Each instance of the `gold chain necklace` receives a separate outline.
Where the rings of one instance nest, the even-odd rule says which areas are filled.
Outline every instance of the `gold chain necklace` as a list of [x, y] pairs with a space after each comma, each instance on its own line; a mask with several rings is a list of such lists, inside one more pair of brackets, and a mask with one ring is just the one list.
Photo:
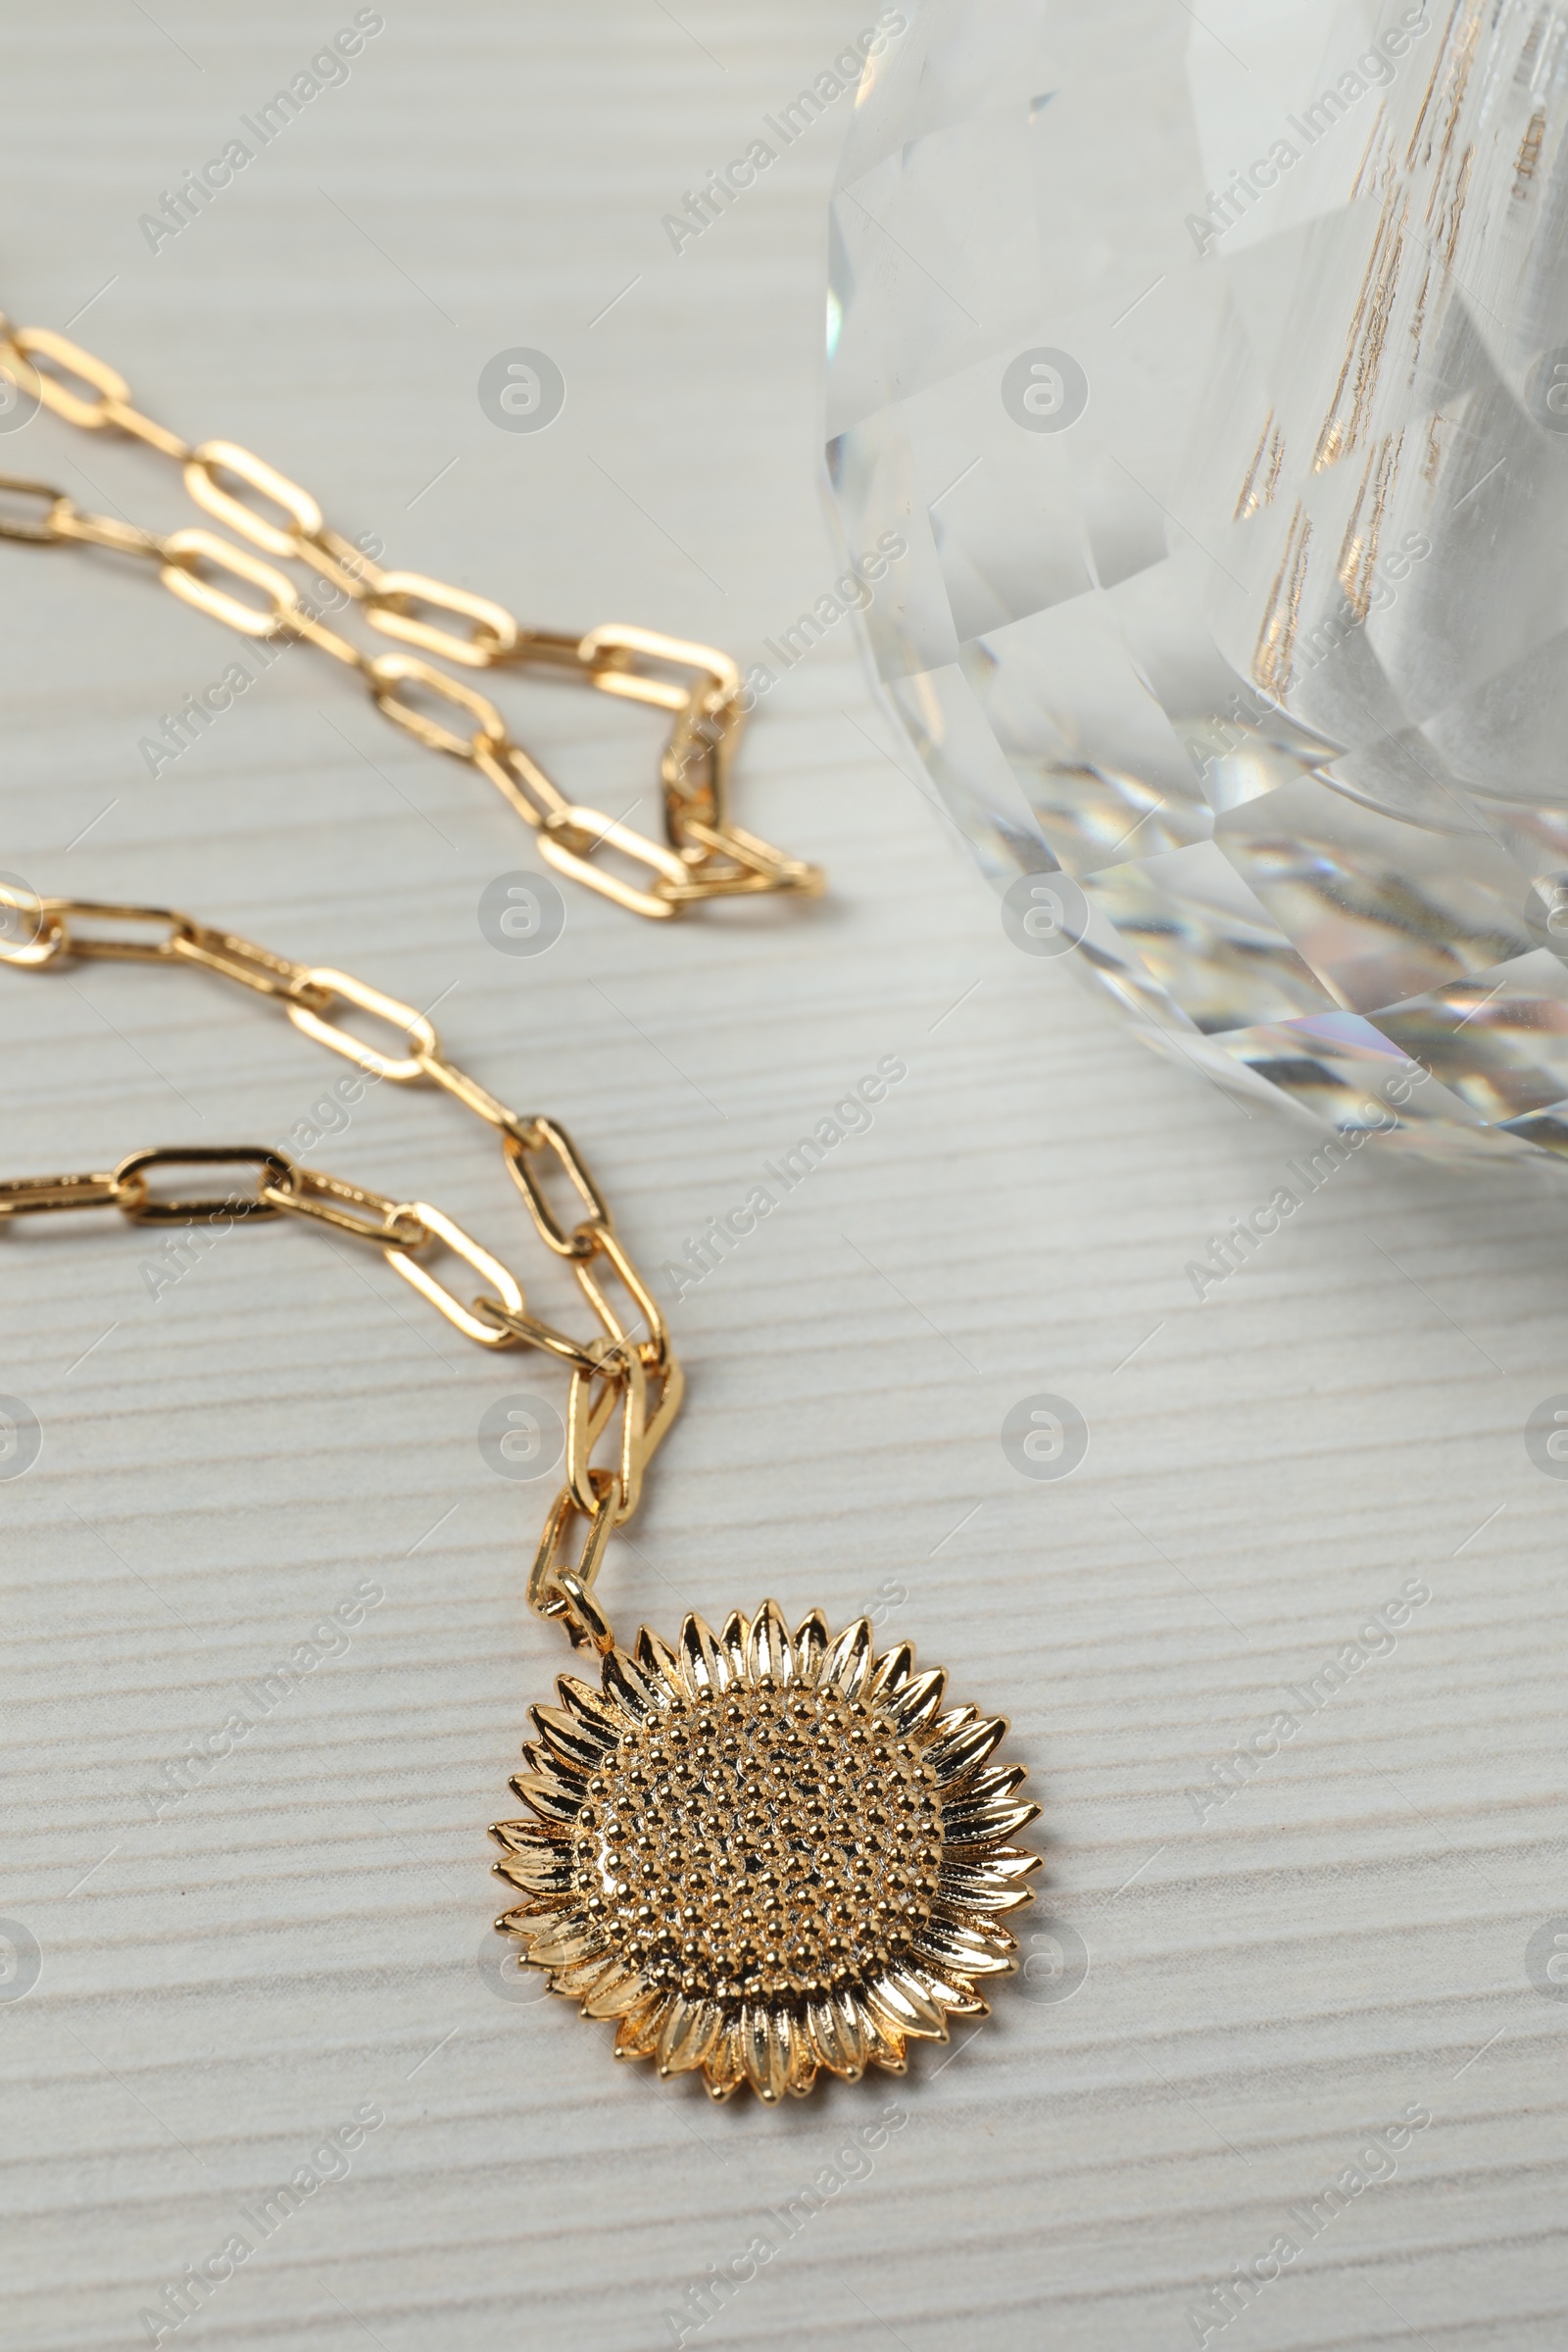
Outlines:
[[[564, 1471], [527, 1580], [526, 1601], [599, 1664], [598, 1681], [559, 1677], [559, 1705], [531, 1709], [536, 1736], [512, 1786], [529, 1813], [492, 1828], [505, 1853], [494, 1869], [521, 1898], [495, 1925], [587, 2018], [617, 2020], [616, 2056], [653, 2059], [663, 2076], [698, 2070], [715, 2099], [748, 2082], [765, 2103], [810, 2091], [820, 2070], [854, 2081], [871, 2066], [902, 2074], [910, 2038], [947, 2039], [950, 2017], [985, 2013], [984, 1983], [1017, 1965], [1003, 1914], [1027, 1901], [1037, 1856], [1009, 1841], [1039, 1811], [1016, 1794], [1024, 1769], [991, 1761], [1008, 1727], [969, 1705], [944, 1710], [944, 1672], [918, 1672], [907, 1642], [877, 1654], [866, 1617], [834, 1634], [816, 1609], [792, 1627], [775, 1601], [726, 1617], [717, 1633], [691, 1614], [671, 1644], [646, 1627], [618, 1645], [595, 1590], [607, 1544], [638, 1508], [645, 1472], [680, 1408], [684, 1384], [661, 1308], [627, 1252], [590, 1170], [559, 1123], [514, 1113], [446, 1056], [427, 1016], [337, 969], [307, 967], [174, 911], [49, 899], [0, 884], [0, 961], [44, 972], [79, 956], [189, 965], [258, 992], [370, 1080], [440, 1086], [492, 1130], [546, 1249], [569, 1265], [601, 1328], [583, 1341], [534, 1317], [511, 1270], [430, 1202], [393, 1200], [256, 1147], [140, 1150], [105, 1173], [0, 1182], [0, 1229], [26, 1215], [115, 1206], [134, 1224], [246, 1223], [286, 1215], [373, 1248], [456, 1328], [484, 1348], [535, 1347], [569, 1367]], [[238, 1165], [256, 1171], [251, 1192], [191, 1199], [154, 1195], [158, 1169]], [[465, 1302], [421, 1259], [441, 1246], [487, 1287]], [[391, 1025], [398, 1051], [368, 1046], [334, 1017], [345, 1006]], [[552, 1165], [577, 1201], [563, 1219], [547, 1192]]]
[[[464, 669], [532, 669], [666, 710], [673, 722], [661, 764], [666, 838], [660, 843], [605, 812], [570, 801], [510, 733], [499, 708], [472, 685], [417, 656], [370, 655], [329, 626], [290, 576], [216, 533], [195, 527], [161, 536], [110, 516], [84, 514], [65, 492], [29, 479], [0, 475], [0, 490], [40, 506], [34, 517], [0, 517], [0, 537], [33, 545], [86, 545], [156, 562], [162, 585], [208, 615], [252, 638], [308, 641], [362, 676], [378, 710], [425, 746], [472, 763], [539, 834], [541, 854], [556, 868], [642, 916], [662, 920], [714, 897], [819, 896], [824, 875], [734, 824], [729, 815], [729, 774], [744, 720], [739, 670], [722, 652], [641, 628], [608, 623], [580, 637], [525, 628], [500, 604], [418, 573], [384, 569], [327, 521], [312, 494], [237, 444], [212, 440], [194, 448], [132, 406], [127, 381], [98, 357], [49, 328], [17, 327], [0, 312], [0, 373], [16, 392], [82, 430], [120, 432], [181, 466], [188, 494], [208, 513], [270, 557], [307, 564], [330, 595], [358, 604], [370, 627]], [[645, 877], [640, 883], [602, 859], [610, 855]], [[246, 502], [243, 490], [275, 511], [275, 518]], [[258, 590], [260, 605], [235, 591]]]

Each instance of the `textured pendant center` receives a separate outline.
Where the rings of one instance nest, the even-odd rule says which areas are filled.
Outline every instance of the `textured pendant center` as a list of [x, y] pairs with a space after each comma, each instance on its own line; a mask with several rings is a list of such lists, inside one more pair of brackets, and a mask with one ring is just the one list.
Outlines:
[[942, 1844], [938, 1780], [915, 1746], [875, 1704], [831, 1690], [776, 1689], [765, 1683], [704, 1695], [624, 1735], [592, 1778], [572, 1834], [573, 1876], [582, 1907], [647, 1979], [693, 1995], [724, 2000], [825, 1991], [887, 1960], [926, 1919], [937, 1888]]

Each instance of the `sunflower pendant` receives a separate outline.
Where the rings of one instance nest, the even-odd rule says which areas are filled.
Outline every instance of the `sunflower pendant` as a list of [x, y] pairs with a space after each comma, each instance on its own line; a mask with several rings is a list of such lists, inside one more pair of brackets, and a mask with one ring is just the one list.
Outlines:
[[947, 2039], [950, 2016], [986, 2014], [980, 1982], [1014, 1970], [1016, 1943], [999, 1919], [1031, 1898], [1025, 1880], [1040, 1858], [1006, 1841], [1039, 1812], [1014, 1796], [1025, 1770], [988, 1762], [1008, 1727], [969, 1706], [942, 1713], [944, 1672], [916, 1673], [908, 1642], [876, 1654], [868, 1618], [832, 1637], [819, 1611], [792, 1631], [771, 1599], [751, 1622], [736, 1611], [717, 1634], [688, 1615], [676, 1650], [644, 1627], [632, 1652], [608, 1648], [598, 1689], [570, 1675], [559, 1678], [560, 1706], [531, 1709], [539, 1737], [512, 1785], [534, 1818], [493, 1825], [506, 1857], [493, 1866], [524, 1898], [495, 1922], [589, 2019], [618, 2020], [615, 2056], [654, 2059], [662, 2077], [699, 2070], [715, 2100], [747, 2082], [765, 2103], [810, 2091], [820, 2069], [853, 2082], [871, 2065], [901, 2075], [910, 2038]]

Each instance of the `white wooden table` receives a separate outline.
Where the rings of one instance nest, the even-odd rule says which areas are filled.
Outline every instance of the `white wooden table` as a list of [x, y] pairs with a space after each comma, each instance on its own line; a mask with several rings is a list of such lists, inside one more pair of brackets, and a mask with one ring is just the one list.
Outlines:
[[[5, 547], [0, 865], [55, 893], [167, 902], [439, 1010], [450, 1049], [506, 1098], [554, 1110], [582, 1138], [644, 1262], [670, 1260], [885, 1054], [908, 1064], [875, 1118], [674, 1311], [691, 1396], [637, 1538], [605, 1571], [619, 1622], [780, 1599], [846, 1618], [872, 1601], [969, 1695], [1011, 1713], [1050, 1857], [1028, 1974], [974, 2039], [774, 2115], [613, 2067], [564, 2003], [498, 1999], [477, 1964], [496, 1903], [484, 1830], [564, 1648], [519, 1602], [545, 1489], [495, 1477], [475, 1438], [486, 1405], [549, 1375], [461, 1347], [373, 1260], [354, 1266], [297, 1229], [237, 1234], [155, 1300], [139, 1271], [145, 1238], [109, 1219], [40, 1221], [0, 1239], [0, 1386], [38, 1414], [42, 1458], [1, 1489], [6, 1774], [0, 1913], [37, 1940], [38, 1983], [0, 2008], [7, 2338], [35, 2352], [147, 2342], [140, 2315], [363, 2108], [384, 2119], [186, 2320], [177, 2340], [237, 2349], [631, 2348], [706, 2343], [1112, 2348], [1232, 2346], [1561, 2347], [1568, 2007], [1530, 1984], [1526, 1946], [1567, 1907], [1561, 1545], [1568, 1491], [1532, 1466], [1522, 1425], [1568, 1378], [1568, 1200], [1542, 1176], [1449, 1177], [1364, 1155], [1201, 1304], [1184, 1269], [1227, 1220], [1268, 1200], [1300, 1137], [1145, 1058], [1054, 963], [1018, 955], [953, 827], [923, 802], [841, 628], [766, 698], [742, 760], [742, 820], [832, 869], [824, 907], [652, 928], [579, 893], [548, 956], [504, 957], [479, 933], [480, 891], [535, 853], [495, 795], [386, 728], [328, 662], [295, 652], [154, 781], [137, 743], [232, 658], [227, 637], [112, 559]], [[392, 556], [563, 626], [625, 617], [757, 654], [833, 576], [818, 489], [818, 374], [832, 113], [678, 257], [661, 218], [827, 63], [871, 6], [389, 1], [384, 28], [180, 235], [151, 251], [137, 220], [320, 50], [332, 12], [85, 0], [11, 16], [1, 172], [5, 307], [100, 349], [179, 430], [252, 444]], [[137, 1146], [283, 1136], [339, 1071], [262, 1005], [198, 978], [103, 964], [4, 983], [3, 1174], [102, 1166]], [[380, 1089], [317, 1160], [520, 1242], [501, 1163], [454, 1104]], [[654, 732], [582, 697], [521, 695], [532, 746], [587, 798], [653, 817]], [[158, 1818], [139, 1793], [367, 1579], [385, 1591], [344, 1646]], [[0, 464], [164, 525], [188, 518], [172, 472], [40, 418], [0, 444]], [[1190, 1799], [1413, 1578], [1432, 1595], [1219, 1805]], [[700, 2329], [686, 2301], [894, 2099], [905, 2121]], [[1093, 1441], [1071, 1481], [1027, 1482], [1001, 1451], [1004, 1414], [1039, 1391], [1073, 1399]], [[475, 397], [485, 362], [521, 345], [556, 359], [568, 394], [547, 432], [498, 431]], [[1431, 2118], [1317, 2231], [1298, 2217], [1409, 2106]], [[1208, 2292], [1293, 2232], [1300, 2247], [1220, 2326]], [[1052, 1976], [1079, 1938], [1087, 1980]]]

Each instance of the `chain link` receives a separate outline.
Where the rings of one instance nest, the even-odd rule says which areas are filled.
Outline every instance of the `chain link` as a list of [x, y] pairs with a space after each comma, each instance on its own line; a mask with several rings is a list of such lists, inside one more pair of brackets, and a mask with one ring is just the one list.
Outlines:
[[[381, 713], [427, 747], [474, 764], [540, 835], [541, 854], [558, 870], [643, 917], [664, 920], [710, 899], [764, 894], [808, 898], [821, 895], [823, 873], [732, 825], [728, 810], [730, 769], [744, 719], [738, 667], [717, 650], [640, 628], [610, 623], [581, 637], [528, 630], [496, 602], [416, 572], [385, 569], [329, 524], [312, 494], [240, 445], [217, 439], [193, 448], [132, 407], [127, 382], [96, 356], [52, 330], [16, 326], [0, 312], [0, 368], [20, 389], [78, 430], [123, 432], [179, 464], [190, 498], [249, 548], [195, 527], [161, 537], [119, 519], [83, 513], [66, 493], [30, 480], [0, 476], [0, 490], [43, 510], [17, 519], [0, 513], [0, 537], [34, 545], [76, 543], [156, 560], [163, 586], [210, 617], [249, 637], [309, 642], [359, 673]], [[532, 668], [664, 710], [673, 722], [661, 764], [665, 840], [658, 843], [610, 814], [569, 802], [511, 736], [499, 709], [471, 686], [418, 657], [434, 657], [467, 670]], [[303, 591], [264, 557], [302, 564], [361, 611], [368, 626], [416, 650], [415, 656], [370, 655], [325, 624]], [[440, 719], [418, 705], [419, 694], [445, 707]], [[261, 592], [259, 604], [223, 581]]]
[[[134, 1152], [109, 1172], [0, 1181], [0, 1230], [15, 1217], [113, 1206], [137, 1225], [298, 1217], [307, 1225], [369, 1245], [455, 1328], [485, 1349], [532, 1346], [570, 1367], [565, 1481], [552, 1507], [527, 1583], [529, 1606], [562, 1623], [576, 1646], [607, 1648], [612, 1637], [592, 1592], [609, 1536], [636, 1512], [646, 1471], [679, 1410], [685, 1386], [662, 1311], [620, 1240], [604, 1195], [565, 1130], [551, 1118], [514, 1112], [448, 1058], [427, 1015], [337, 968], [307, 966], [175, 910], [40, 897], [15, 881], [0, 884], [0, 961], [33, 971], [57, 969], [77, 957], [191, 965], [271, 1001], [306, 1034], [375, 1078], [403, 1086], [428, 1082], [450, 1095], [498, 1137], [507, 1166], [550, 1253], [569, 1265], [600, 1328], [581, 1340], [531, 1315], [522, 1285], [507, 1265], [430, 1202], [400, 1200], [298, 1164], [289, 1154], [266, 1146], [158, 1148]], [[192, 1196], [153, 1190], [159, 1170], [253, 1169], [251, 1189]], [[334, 1015], [349, 1006], [392, 1028], [408, 1052], [391, 1054], [361, 1041]], [[484, 1288], [465, 1298], [423, 1261], [438, 1249], [452, 1253]], [[564, 1223], [546, 1190], [544, 1168], [553, 1167], [584, 1213]], [[574, 1563], [570, 1556], [577, 1521], [584, 1527]], [[616, 1306], [612, 1282], [628, 1303]]]

